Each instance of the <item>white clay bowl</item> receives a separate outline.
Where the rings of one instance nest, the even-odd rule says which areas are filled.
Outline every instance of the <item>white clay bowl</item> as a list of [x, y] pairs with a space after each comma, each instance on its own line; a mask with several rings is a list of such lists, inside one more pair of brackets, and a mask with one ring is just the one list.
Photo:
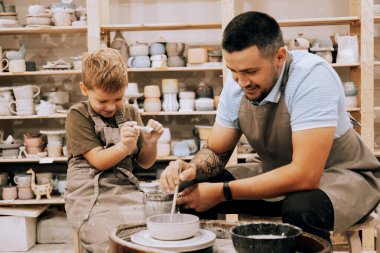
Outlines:
[[154, 238], [160, 240], [164, 240], [169, 241], [180, 240], [192, 237], [199, 231], [199, 219], [197, 216], [189, 214], [179, 214], [175, 213], [177, 214], [173, 214], [173, 218], [172, 223], [170, 219], [171, 214], [161, 214], [150, 216], [147, 220], [147, 229], [150, 235]]

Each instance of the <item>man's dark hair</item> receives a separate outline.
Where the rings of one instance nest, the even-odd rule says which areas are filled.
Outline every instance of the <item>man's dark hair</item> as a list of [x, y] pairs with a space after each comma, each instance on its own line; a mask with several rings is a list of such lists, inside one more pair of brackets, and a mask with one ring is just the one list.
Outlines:
[[223, 33], [222, 46], [224, 50], [230, 53], [243, 50], [252, 46], [256, 46], [263, 57], [270, 57], [274, 56], [278, 49], [284, 45], [282, 33], [278, 23], [277, 23], [275, 19], [265, 13], [250, 11], [241, 14], [233, 18], [226, 27]]

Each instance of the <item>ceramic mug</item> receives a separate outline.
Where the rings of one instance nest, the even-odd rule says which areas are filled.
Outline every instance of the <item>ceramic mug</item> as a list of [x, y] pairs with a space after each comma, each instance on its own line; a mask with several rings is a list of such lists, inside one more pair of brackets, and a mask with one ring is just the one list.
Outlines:
[[71, 26], [71, 14], [65, 11], [61, 10], [53, 12], [52, 21], [53, 21], [55, 26]]
[[1, 61], [0, 62], [0, 72], [2, 72], [6, 69], [9, 68], [9, 62], [8, 60], [4, 58], [5, 59], [1, 59], [1, 55], [0, 57]]
[[151, 44], [149, 49], [150, 53], [150, 55], [164, 55], [165, 53], [165, 45], [162, 43], [156, 42]]
[[12, 113], [9, 108], [10, 104], [11, 101], [4, 100], [0, 100], [0, 116], [11, 116], [12, 114]]
[[149, 56], [136, 56], [134, 57], [130, 57], [128, 60], [128, 65], [129, 67], [142, 68], [149, 68], [151, 64]]
[[46, 149], [47, 149], [48, 155], [48, 157], [61, 157], [62, 155], [62, 146], [60, 145], [53, 145], [55, 146], [48, 145]]
[[27, 174], [18, 174], [13, 178], [15, 183], [19, 186], [17, 187], [31, 187], [31, 175]]
[[32, 187], [18, 187], [18, 198], [22, 200], [24, 200], [33, 199], [34, 197], [34, 193], [31, 188]]
[[[19, 99], [15, 101], [11, 101], [8, 108], [12, 113], [17, 115], [20, 116], [24, 116], [33, 115], [34, 113], [34, 108], [33, 99]], [[17, 105], [16, 106], [16, 111], [13, 110], [12, 105], [13, 104]]]
[[15, 97], [17, 100], [22, 99], [32, 99], [36, 97], [40, 94], [40, 88], [34, 85], [25, 85], [21, 86], [18, 86], [13, 88], [13, 92]]
[[179, 56], [183, 54], [185, 48], [185, 44], [184, 43], [168, 42], [170, 43], [166, 43], [166, 50], [167, 54], [169, 57], [174, 56]]
[[35, 4], [33, 4], [28, 6], [28, 11], [29, 15], [35, 16], [37, 15], [45, 12], [45, 7], [41, 5]]
[[9, 60], [9, 72], [25, 72], [26, 70], [26, 64], [24, 59], [17, 59], [15, 60]]
[[42, 172], [40, 173], [36, 173], [36, 179], [38, 184], [46, 184], [50, 183], [53, 177], [53, 173], [49, 172]]
[[3, 189], [2, 196], [3, 200], [13, 200], [17, 199], [17, 187], [15, 186], [4, 186]]
[[[4, 58], [3, 60], [2, 56], [3, 57], [2, 47], [0, 47], [0, 72], [4, 72], [2, 71], [8, 68], [8, 60]], [[2, 65], [6, 64], [5, 65], [5, 66]]]

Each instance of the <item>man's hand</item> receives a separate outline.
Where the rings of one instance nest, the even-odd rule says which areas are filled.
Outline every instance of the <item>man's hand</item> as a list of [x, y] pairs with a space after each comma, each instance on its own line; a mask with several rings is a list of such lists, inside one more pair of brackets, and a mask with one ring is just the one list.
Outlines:
[[168, 193], [172, 193], [174, 190], [176, 185], [180, 184], [181, 182], [190, 181], [194, 179], [196, 175], [196, 170], [195, 165], [185, 162], [179, 159], [178, 160], [170, 162], [168, 166], [166, 168], [161, 174], [160, 179], [160, 187], [163, 192]]
[[177, 200], [177, 204], [182, 206], [187, 209], [193, 209], [198, 212], [203, 212], [215, 206], [224, 200], [223, 189], [222, 183], [198, 183], [200, 184], [193, 185], [187, 188], [180, 193], [179, 192], [179, 197]]

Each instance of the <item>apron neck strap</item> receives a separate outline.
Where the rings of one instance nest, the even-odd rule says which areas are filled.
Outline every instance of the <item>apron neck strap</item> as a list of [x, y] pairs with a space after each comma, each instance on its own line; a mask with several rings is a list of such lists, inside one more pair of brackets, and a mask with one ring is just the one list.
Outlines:
[[[94, 122], [96, 126], [103, 127], [107, 126], [105, 122], [103, 120], [92, 108], [89, 102], [85, 102], [87, 103], [87, 108], [90, 116]], [[123, 125], [122, 124], [126, 122], [124, 115], [124, 114], [121, 108], [120, 108], [116, 111], [115, 116], [116, 122], [119, 128]]]
[[287, 83], [289, 78], [289, 74], [290, 66], [293, 60], [293, 58], [292, 56], [288, 51], [287, 54], [285, 62], [285, 68], [281, 84], [281, 92], [283, 92]]

